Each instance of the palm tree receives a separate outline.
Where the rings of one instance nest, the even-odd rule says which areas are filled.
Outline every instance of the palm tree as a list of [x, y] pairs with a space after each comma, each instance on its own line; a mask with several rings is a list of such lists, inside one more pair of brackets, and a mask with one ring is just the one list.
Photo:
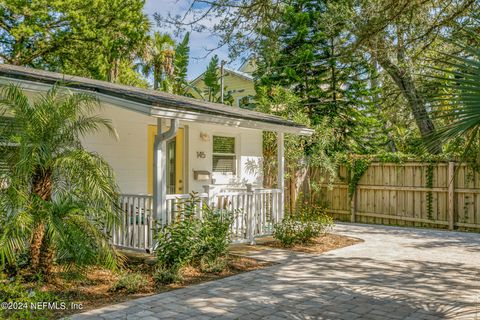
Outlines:
[[168, 91], [168, 77], [172, 76], [174, 71], [175, 44], [175, 42], [169, 34], [163, 34], [159, 32], [154, 32], [153, 36], [151, 36], [142, 54], [141, 60], [143, 60], [139, 65], [141, 71], [146, 77], [153, 76], [154, 85], [154, 89], [157, 90], [162, 86], [161, 90]]
[[447, 58], [445, 62], [446, 68], [436, 70], [447, 75], [444, 77], [435, 77], [439, 80], [445, 83], [443, 86], [445, 94], [441, 97], [437, 98], [434, 105], [434, 118], [447, 124], [439, 128], [435, 134], [431, 136], [431, 143], [436, 144], [440, 143], [443, 144], [449, 140], [462, 137], [467, 140], [463, 155], [465, 156], [478, 139], [480, 127], [480, 50], [476, 48], [461, 46], [466, 55], [462, 56], [447, 55]]
[[2, 88], [0, 92], [0, 115], [8, 116], [0, 129], [0, 155], [7, 164], [5, 171], [1, 173], [0, 196], [0, 266], [14, 264], [17, 256], [21, 252], [29, 251], [32, 270], [44, 274], [50, 274], [54, 262], [81, 267], [94, 264], [101, 264], [114, 269], [118, 262], [118, 255], [108, 242], [108, 235], [118, 218], [117, 191], [114, 174], [108, 163], [96, 154], [85, 150], [81, 143], [81, 136], [103, 129], [116, 134], [109, 121], [94, 114], [99, 106], [98, 101], [90, 95], [70, 92], [54, 87], [44, 95], [37, 97], [33, 104], [20, 87], [11, 85]]

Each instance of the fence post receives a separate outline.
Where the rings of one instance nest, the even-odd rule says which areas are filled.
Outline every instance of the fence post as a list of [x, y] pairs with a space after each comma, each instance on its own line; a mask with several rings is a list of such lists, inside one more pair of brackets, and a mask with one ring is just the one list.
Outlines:
[[454, 221], [455, 213], [455, 209], [454, 200], [455, 192], [454, 187], [455, 189], [455, 162], [449, 162], [448, 165], [448, 222], [449, 230], [453, 230], [454, 229], [455, 219]]
[[[356, 222], [356, 208], [357, 202], [356, 204], [357, 192], [357, 188], [355, 185], [355, 189], [351, 197], [350, 209], [351, 213], [351, 222], [354, 223]], [[353, 171], [352, 169], [351, 176], [351, 180], [353, 177]]]

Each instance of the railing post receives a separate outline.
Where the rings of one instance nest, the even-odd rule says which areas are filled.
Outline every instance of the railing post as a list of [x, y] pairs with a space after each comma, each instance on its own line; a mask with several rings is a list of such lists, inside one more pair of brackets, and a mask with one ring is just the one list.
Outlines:
[[247, 190], [247, 204], [248, 202], [247, 211], [247, 223], [248, 229], [247, 234], [250, 245], [255, 245], [255, 225], [257, 213], [256, 208], [256, 196], [254, 192], [253, 191], [252, 184], [246, 184]]
[[214, 196], [213, 191], [210, 185], [203, 185], [204, 191], [207, 195], [207, 205], [213, 208], [215, 208], [214, 203]]
[[448, 222], [449, 230], [453, 230], [454, 228], [455, 220], [454, 222], [455, 212], [455, 207], [454, 203], [455, 197], [455, 163], [453, 162], [449, 162], [448, 165], [448, 218]]

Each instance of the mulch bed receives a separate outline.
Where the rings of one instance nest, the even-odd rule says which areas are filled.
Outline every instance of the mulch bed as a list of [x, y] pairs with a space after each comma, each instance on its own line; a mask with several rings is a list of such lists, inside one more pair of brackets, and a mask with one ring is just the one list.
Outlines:
[[257, 244], [261, 246], [265, 246], [273, 248], [286, 249], [294, 251], [309, 253], [320, 254], [329, 251], [353, 245], [364, 241], [361, 239], [355, 238], [337, 234], [328, 233], [315, 239], [311, 243], [305, 244], [299, 244], [292, 247], [283, 247], [281, 243], [276, 240], [272, 237], [268, 237], [262, 238], [257, 240]]
[[[232, 253], [228, 259], [228, 268], [220, 273], [205, 273], [196, 268], [188, 267], [183, 270], [183, 282], [169, 285], [158, 285], [153, 278], [155, 270], [154, 257], [150, 255], [126, 252], [127, 258], [126, 265], [127, 271], [139, 273], [147, 280], [147, 284], [137, 293], [130, 293], [123, 291], [112, 291], [119, 278], [119, 274], [111, 271], [99, 268], [92, 268], [83, 274], [79, 274], [57, 270], [52, 278], [40, 288], [41, 290], [55, 294], [60, 300], [82, 304], [82, 310], [56, 310], [52, 313], [54, 318], [61, 318], [74, 313], [82, 312], [125, 301], [150, 295], [186, 287], [204, 282], [216, 280], [237, 274], [262, 268], [272, 265], [272, 262], [263, 261], [237, 255], [243, 252], [261, 251], [267, 248], [272, 248], [317, 254], [363, 242], [363, 240], [336, 234], [328, 233], [305, 245], [296, 245], [287, 249], [272, 237], [257, 238], [257, 246], [241, 245], [232, 247]], [[36, 285], [25, 283], [26, 287]]]
[[[128, 271], [140, 273], [147, 281], [147, 285], [136, 293], [130, 293], [123, 291], [112, 291], [119, 278], [119, 274], [111, 271], [99, 268], [92, 268], [81, 274], [57, 270], [51, 278], [39, 290], [55, 294], [59, 299], [69, 303], [73, 302], [83, 305], [81, 310], [66, 309], [53, 311], [52, 318], [58, 319], [76, 313], [82, 312], [125, 301], [194, 285], [227, 277], [237, 274], [262, 268], [273, 264], [272, 263], [255, 259], [233, 255], [228, 256], [228, 266], [224, 271], [217, 273], [206, 273], [190, 266], [182, 270], [183, 282], [167, 285], [158, 285], [153, 278], [156, 266], [152, 262], [152, 256], [127, 253], [128, 257], [126, 267]], [[35, 283], [25, 283], [25, 288], [34, 287]]]

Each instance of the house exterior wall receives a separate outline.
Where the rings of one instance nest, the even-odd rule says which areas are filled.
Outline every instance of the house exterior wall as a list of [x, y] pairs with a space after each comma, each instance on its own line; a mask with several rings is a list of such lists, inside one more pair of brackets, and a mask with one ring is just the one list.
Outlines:
[[[87, 150], [97, 152], [109, 162], [115, 172], [118, 184], [122, 193], [147, 194], [148, 190], [148, 175], [150, 171], [147, 166], [149, 154], [148, 149], [154, 147], [148, 144], [148, 125], [156, 125], [156, 119], [145, 115], [116, 106], [105, 104], [100, 113], [103, 117], [111, 120], [114, 127], [117, 131], [118, 139], [114, 138], [105, 130], [87, 136], [82, 139], [82, 143]], [[262, 183], [261, 161], [262, 157], [262, 132], [258, 130], [209, 125], [191, 122], [180, 123], [185, 129], [185, 146], [184, 177], [187, 181], [185, 193], [193, 191], [203, 192], [203, 185], [211, 184], [213, 181], [199, 181], [194, 179], [194, 170], [200, 170], [212, 172], [212, 156], [213, 146], [212, 135], [229, 136], [234, 136], [236, 140], [237, 172], [235, 176], [218, 173], [212, 174], [215, 184], [228, 184], [251, 183], [260, 187]], [[200, 137], [200, 133], [206, 133], [209, 139], [205, 141]], [[197, 157], [197, 152], [204, 152], [205, 158]]]
[[105, 118], [110, 119], [119, 136], [117, 140], [104, 130], [84, 137], [82, 143], [87, 150], [96, 152], [102, 156], [112, 167], [115, 173], [118, 184], [122, 193], [143, 194], [147, 194], [147, 128], [149, 124], [156, 124], [156, 119], [145, 115], [116, 106], [105, 104], [100, 113]]
[[[187, 166], [186, 179], [188, 179], [188, 187], [189, 191], [203, 192], [203, 185], [211, 184], [230, 185], [232, 186], [241, 184], [250, 183], [258, 187], [262, 186], [263, 177], [262, 168], [262, 156], [263, 152], [262, 143], [262, 132], [257, 130], [190, 123], [186, 132]], [[235, 137], [236, 166], [237, 170], [236, 175], [217, 173], [212, 173], [213, 161], [213, 135]], [[212, 181], [200, 181], [194, 179], [194, 170], [205, 171], [211, 172]], [[204, 158], [199, 154], [204, 153]]]

